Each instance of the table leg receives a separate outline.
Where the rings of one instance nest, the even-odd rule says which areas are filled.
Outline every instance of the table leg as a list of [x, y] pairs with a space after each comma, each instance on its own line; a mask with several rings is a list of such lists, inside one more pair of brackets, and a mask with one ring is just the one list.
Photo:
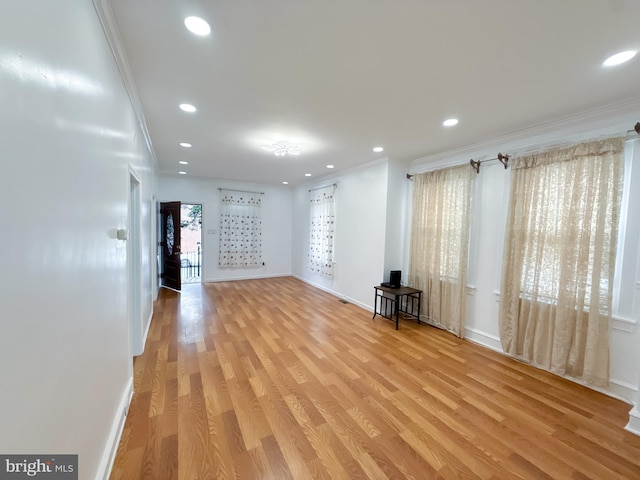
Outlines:
[[399, 296], [397, 295], [395, 295], [395, 306], [396, 326], [396, 330], [398, 330], [399, 320]]
[[378, 296], [377, 294], [377, 290], [374, 289], [374, 313], [372, 319], [372, 320], [376, 318], [375, 317], [377, 313], [377, 300]]

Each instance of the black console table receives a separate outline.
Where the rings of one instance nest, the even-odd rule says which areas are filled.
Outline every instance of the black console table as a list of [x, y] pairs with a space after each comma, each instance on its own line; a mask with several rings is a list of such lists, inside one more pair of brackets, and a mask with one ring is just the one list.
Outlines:
[[421, 290], [409, 287], [403, 287], [393, 288], [381, 286], [374, 286], [375, 291], [374, 304], [374, 312], [373, 319], [376, 315], [380, 315], [393, 321], [393, 316], [395, 315], [396, 330], [398, 330], [399, 313], [401, 312], [412, 317], [416, 318], [418, 323], [420, 323]]

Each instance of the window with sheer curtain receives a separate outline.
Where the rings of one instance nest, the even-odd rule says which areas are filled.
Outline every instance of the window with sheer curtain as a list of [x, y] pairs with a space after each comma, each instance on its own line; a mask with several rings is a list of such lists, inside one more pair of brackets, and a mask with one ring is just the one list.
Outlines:
[[328, 278], [332, 278], [334, 269], [334, 247], [335, 225], [335, 195], [336, 185], [326, 187], [310, 191], [310, 215], [309, 234], [308, 257], [308, 269], [313, 272]]
[[221, 189], [219, 256], [218, 264], [220, 268], [258, 268], [262, 266], [262, 254], [261, 193], [230, 190]]
[[413, 176], [413, 199], [410, 254], [409, 286], [423, 290], [423, 310], [428, 322], [448, 330], [461, 337], [464, 333], [470, 216], [476, 171], [466, 166], [445, 169]]
[[510, 201], [503, 268], [500, 314], [500, 337], [505, 352], [518, 358], [555, 373], [579, 378], [592, 385], [606, 386], [609, 378], [609, 331], [619, 215], [624, 163], [624, 142], [621, 138], [582, 143], [576, 146], [513, 159]]

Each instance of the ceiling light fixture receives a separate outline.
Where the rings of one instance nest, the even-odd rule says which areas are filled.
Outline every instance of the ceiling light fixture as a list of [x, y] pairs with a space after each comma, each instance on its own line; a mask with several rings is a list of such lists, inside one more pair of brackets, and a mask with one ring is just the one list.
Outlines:
[[611, 56], [604, 61], [602, 66], [609, 67], [619, 65], [628, 61], [632, 59], [638, 52], [634, 50], [630, 50], [628, 51], [623, 51]]
[[385, 150], [383, 149], [385, 148], [377, 146], [379, 147], [374, 147], [373, 150], [374, 152], [379, 153]]
[[184, 103], [179, 105], [179, 108], [184, 111], [189, 113], [193, 113], [197, 111], [196, 107], [190, 104], [189, 104]]
[[288, 185], [289, 182], [287, 181], [283, 181], [282, 184], [284, 185]]
[[178, 173], [182, 175], [186, 175], [187, 172], [183, 171], [179, 171]]
[[288, 142], [284, 141], [279, 141], [269, 145], [265, 145], [261, 147], [269, 152], [273, 152], [277, 156], [284, 156], [288, 154], [293, 155], [299, 155], [302, 149], [301, 145], [292, 144]]
[[331, 169], [335, 168], [335, 166], [331, 164], [330, 164], [326, 166], [327, 169]]
[[192, 144], [184, 142], [183, 142], [179, 144], [182, 147], [187, 148], [191, 148], [192, 146]]
[[454, 118], [449, 118], [443, 122], [443, 126], [448, 127], [457, 125], [459, 123], [458, 119]]
[[306, 172], [305, 177], [309, 177], [313, 175], [311, 173], [307, 173]]
[[193, 33], [200, 36], [205, 36], [210, 33], [211, 29], [208, 23], [203, 19], [199, 17], [192, 16], [185, 18], [184, 23], [187, 29]]
[[179, 161], [179, 164], [184, 165], [188, 165], [188, 162], [186, 161]]

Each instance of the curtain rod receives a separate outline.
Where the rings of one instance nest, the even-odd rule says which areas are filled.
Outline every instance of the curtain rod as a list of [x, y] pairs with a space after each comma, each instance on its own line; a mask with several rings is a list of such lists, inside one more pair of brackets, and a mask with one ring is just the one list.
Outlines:
[[478, 175], [480, 169], [481, 163], [489, 162], [498, 160], [504, 167], [504, 169], [508, 169], [508, 162], [510, 158], [510, 154], [504, 155], [499, 153], [495, 158], [491, 158], [486, 160], [478, 161], [474, 161], [472, 158], [469, 162], [471, 166], [476, 172]]
[[310, 189], [309, 192], [315, 191], [318, 190], [332, 186], [336, 188], [337, 188], [337, 184], [335, 183], [333, 184], [327, 185], [322, 187], [318, 187], [313, 189]]
[[[508, 162], [511, 155], [505, 155], [498, 153], [497, 157], [492, 158], [480, 161], [474, 161], [472, 158], [469, 163], [470, 163], [471, 167], [475, 169], [478, 174], [479, 172], [481, 162], [482, 163], [494, 161], [500, 161], [503, 165], [505, 169], [508, 167]], [[633, 129], [627, 130], [626, 133], [625, 140], [630, 140], [636, 138], [635, 135], [632, 135], [634, 132], [640, 136], [640, 122], [637, 122]], [[551, 148], [563, 148], [563, 146], [569, 146], [574, 144], [565, 144], [567, 145], [560, 144]], [[406, 173], [406, 178], [412, 181], [413, 174]]]
[[[505, 155], [499, 152], [496, 157], [480, 161], [476, 161], [472, 159], [469, 162], [472, 168], [476, 169], [476, 173], [479, 173], [481, 163], [489, 162], [494, 161], [499, 161], [504, 167], [506, 170], [508, 167], [508, 163], [510, 156], [509, 154]], [[406, 174], [406, 179], [412, 180], [414, 174]], [[459, 167], [464, 164], [456, 165], [449, 167], [444, 168], [454, 168]]]
[[248, 193], [264, 195], [266, 193], [262, 192], [256, 192], [250, 191], [240, 190], [225, 188], [218, 188], [219, 191], [225, 190], [230, 191], [242, 193]]

